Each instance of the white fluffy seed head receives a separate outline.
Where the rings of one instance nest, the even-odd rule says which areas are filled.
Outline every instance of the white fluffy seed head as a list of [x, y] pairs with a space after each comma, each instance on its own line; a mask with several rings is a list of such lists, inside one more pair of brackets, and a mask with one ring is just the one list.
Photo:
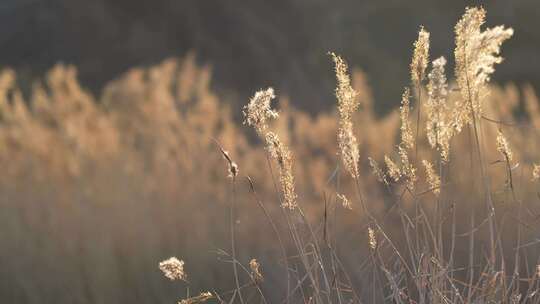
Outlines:
[[353, 178], [359, 178], [359, 170], [358, 165], [360, 156], [359, 153], [358, 143], [353, 130], [352, 116], [359, 106], [358, 93], [352, 88], [350, 78], [348, 74], [348, 66], [342, 58], [334, 53], [330, 53], [335, 63], [335, 70], [337, 82], [337, 86], [335, 92], [338, 104], [339, 121], [338, 138], [338, 144], [341, 158], [345, 168]]
[[513, 35], [513, 29], [499, 26], [482, 31], [481, 28], [485, 21], [486, 11], [482, 8], [467, 8], [465, 13], [455, 27], [456, 40], [455, 57], [455, 70], [456, 78], [462, 97], [457, 103], [455, 119], [454, 118], [456, 127], [459, 133], [463, 126], [472, 123], [474, 117], [480, 117], [482, 113], [482, 102], [487, 94], [486, 84], [489, 82], [491, 74], [493, 74], [495, 65], [501, 63], [503, 59], [499, 56], [502, 43]]
[[275, 97], [273, 88], [267, 88], [269, 89], [257, 91], [254, 96], [250, 100], [248, 105], [244, 106], [243, 110], [244, 118], [245, 118], [244, 123], [252, 127], [254, 127], [258, 134], [262, 136], [268, 127], [268, 120], [275, 119], [279, 116], [277, 111], [273, 110], [271, 107], [271, 102]]
[[533, 181], [537, 181], [540, 180], [540, 164], [533, 164], [532, 179]]
[[181, 280], [186, 281], [187, 279], [187, 275], [184, 270], [184, 261], [180, 260], [175, 257], [172, 257], [159, 263], [159, 267], [162, 272], [164, 273], [165, 277], [169, 278], [171, 280]]

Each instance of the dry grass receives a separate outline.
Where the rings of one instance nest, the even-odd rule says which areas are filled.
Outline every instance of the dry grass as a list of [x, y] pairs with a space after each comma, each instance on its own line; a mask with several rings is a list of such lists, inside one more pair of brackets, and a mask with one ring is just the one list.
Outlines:
[[[468, 39], [487, 39], [486, 55], [470, 66], [471, 60], [458, 60], [457, 81], [446, 84], [443, 59], [426, 66], [429, 34], [423, 28], [413, 62], [412, 87], [400, 111], [377, 118], [365, 76], [356, 70], [349, 79], [344, 61], [335, 55], [338, 75], [338, 113], [322, 113], [314, 117], [293, 108], [285, 98], [280, 99], [279, 119], [269, 106], [246, 122], [256, 127], [259, 138], [236, 122], [225, 100], [210, 89], [211, 68], [197, 66], [192, 55], [180, 60], [168, 60], [150, 69], [134, 69], [107, 85], [100, 97], [93, 97], [78, 84], [75, 67], [58, 65], [24, 97], [17, 85], [15, 72], [7, 70], [0, 73], [0, 162], [4, 172], [0, 177], [0, 292], [7, 303], [103, 303], [199, 301], [290, 303], [347, 303], [352, 302], [441, 303], [538, 302], [538, 240], [540, 207], [538, 173], [540, 142], [540, 110], [538, 98], [530, 87], [494, 87], [487, 82], [499, 57], [492, 45], [499, 47], [509, 32], [499, 27], [492, 31], [462, 31], [457, 45]], [[189, 282], [164, 280], [156, 264], [174, 254], [180, 258]], [[457, 30], [479, 23], [483, 12], [467, 11], [474, 22], [461, 22]], [[479, 56], [473, 51], [457, 47], [456, 56]], [[384, 164], [393, 163], [391, 173]]]

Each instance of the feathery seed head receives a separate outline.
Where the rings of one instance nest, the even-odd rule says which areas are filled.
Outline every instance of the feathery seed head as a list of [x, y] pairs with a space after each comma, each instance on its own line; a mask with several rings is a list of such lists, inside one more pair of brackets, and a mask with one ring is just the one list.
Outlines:
[[[296, 196], [294, 184], [294, 178], [292, 174], [292, 156], [289, 150], [280, 140], [276, 134], [268, 130], [267, 119], [274, 119], [278, 117], [278, 113], [270, 108], [270, 101], [275, 98], [274, 91], [271, 87], [266, 90], [256, 92], [248, 104], [243, 111], [245, 118], [245, 123], [250, 126], [254, 127], [258, 135], [266, 141], [266, 149], [271, 157], [278, 163], [279, 175], [283, 198], [282, 203], [282, 207], [292, 209], [297, 208], [296, 200]], [[237, 166], [230, 166], [237, 170]]]
[[402, 146], [398, 146], [398, 153], [400, 156], [402, 166], [401, 169], [402, 174], [406, 177], [406, 182], [407, 186], [411, 192], [414, 188], [417, 180], [416, 172], [416, 168], [410, 163], [407, 152]]
[[540, 180], [540, 165], [538, 164], [533, 164], [532, 180], [535, 181], [536, 181]]
[[352, 122], [348, 121], [343, 121], [338, 131], [338, 144], [340, 151], [340, 153], [344, 166], [354, 179], [359, 177], [359, 172], [358, 165], [360, 157], [358, 144], [356, 138], [353, 133]]
[[353, 131], [353, 124], [351, 119], [353, 114], [357, 109], [359, 105], [357, 92], [352, 88], [349, 75], [347, 71], [348, 67], [344, 60], [339, 56], [333, 53], [330, 53], [334, 61], [337, 81], [337, 86], [335, 92], [338, 104], [339, 119], [338, 142], [340, 153], [344, 166], [354, 179], [359, 177], [358, 163], [359, 161], [359, 150], [357, 141]]
[[186, 281], [187, 279], [187, 275], [184, 271], [184, 261], [180, 260], [179, 261], [176, 257], [172, 257], [159, 263], [159, 267], [162, 272], [164, 273], [165, 277], [169, 278], [171, 280], [181, 280]]
[[386, 175], [380, 167], [379, 165], [373, 158], [369, 157], [368, 156], [369, 163], [372, 169], [373, 174], [374, 174], [378, 181], [385, 184], [389, 184], [388, 183]]
[[338, 55], [334, 53], [330, 53], [333, 59], [335, 66], [335, 71], [337, 82], [337, 86], [335, 90], [336, 97], [338, 101], [338, 109], [341, 119], [350, 119], [351, 115], [356, 111], [359, 105], [358, 97], [358, 93], [353, 89], [351, 85], [351, 81], [348, 72], [348, 66], [344, 60]]
[[220, 149], [224, 158], [227, 162], [228, 170], [228, 177], [232, 178], [233, 180], [238, 175], [239, 171], [238, 165], [233, 161], [232, 160], [228, 152], [229, 151], [223, 150], [221, 146], [219, 146]]
[[377, 241], [374, 229], [373, 229], [370, 227], [368, 227], [368, 233], [369, 243], [369, 247], [373, 250], [375, 250], [377, 246]]
[[238, 166], [235, 162], [231, 162], [230, 164], [229, 162], [229, 168], [228, 166], [229, 172], [229, 176], [230, 178], [234, 178], [238, 175], [239, 171]]
[[460, 132], [463, 126], [471, 123], [473, 119], [473, 115], [480, 116], [482, 112], [481, 102], [487, 93], [485, 88], [490, 79], [490, 75], [494, 72], [494, 65], [502, 62], [502, 57], [499, 56], [501, 44], [513, 35], [513, 29], [500, 26], [482, 31], [480, 27], [484, 24], [486, 12], [483, 8], [467, 8], [465, 13], [455, 27], [456, 40], [455, 57], [456, 66], [455, 71], [457, 83], [460, 89], [462, 98], [457, 104], [455, 121], [458, 132]]
[[244, 123], [254, 128], [261, 137], [268, 128], [267, 120], [271, 119], [275, 119], [279, 116], [277, 111], [271, 109], [271, 102], [275, 97], [273, 88], [267, 88], [269, 89], [257, 91], [254, 96], [250, 99], [249, 103], [243, 109], [243, 113], [245, 118]]
[[450, 141], [454, 133], [451, 121], [449, 110], [446, 102], [448, 93], [447, 88], [447, 81], [445, 71], [446, 60], [443, 56], [433, 61], [432, 65], [433, 67], [428, 76], [429, 82], [427, 87], [428, 91], [428, 99], [426, 103], [427, 113], [428, 118], [426, 124], [427, 138], [432, 148], [436, 148], [439, 152], [443, 161], [447, 162], [449, 159], [449, 153]]
[[208, 292], [203, 292], [201, 293], [197, 296], [185, 299], [182, 300], [177, 303], [179, 304], [196, 304], [205, 302], [213, 298], [214, 297], [212, 293], [207, 291]]
[[437, 196], [440, 194], [440, 190], [441, 184], [440, 177], [436, 174], [432, 164], [428, 161], [427, 160], [423, 160], [422, 162], [425, 168], [428, 183], [432, 192]]
[[411, 149], [414, 147], [414, 139], [410, 119], [409, 121], [410, 107], [410, 93], [409, 88], [405, 88], [402, 98], [400, 110], [401, 126], [400, 128], [401, 132], [401, 142], [404, 147]]
[[348, 199], [344, 194], [339, 194], [338, 192], [337, 197], [341, 202], [342, 206], [346, 209], [352, 210], [352, 205]]
[[267, 149], [272, 158], [274, 158], [278, 164], [279, 172], [279, 177], [283, 196], [282, 207], [293, 210], [298, 206], [296, 201], [297, 197], [295, 190], [294, 179], [292, 172], [292, 156], [288, 148], [283, 144], [275, 133], [271, 132], [267, 132], [265, 137], [267, 145]]
[[414, 44], [414, 50], [411, 65], [410, 63], [411, 77], [412, 81], [416, 88], [420, 88], [421, 83], [425, 77], [425, 71], [427, 67], [429, 60], [429, 51], [430, 41], [429, 43], [430, 33], [426, 31], [421, 27], [419, 32], [418, 37]]
[[251, 259], [249, 263], [249, 264], [251, 271], [251, 275], [252, 279], [256, 282], [262, 282], [264, 279], [261, 272], [260, 271], [260, 265], [256, 259]]
[[509, 145], [508, 141], [501, 131], [500, 129], [498, 132], [497, 140], [497, 151], [503, 155], [508, 162], [511, 162], [513, 159], [513, 155]]
[[391, 158], [386, 155], [385, 154], [385, 159], [384, 157], [386, 167], [387, 167], [388, 176], [389, 176], [395, 181], [393, 182], [398, 182], [400, 179], [402, 175], [401, 169], [399, 167]]

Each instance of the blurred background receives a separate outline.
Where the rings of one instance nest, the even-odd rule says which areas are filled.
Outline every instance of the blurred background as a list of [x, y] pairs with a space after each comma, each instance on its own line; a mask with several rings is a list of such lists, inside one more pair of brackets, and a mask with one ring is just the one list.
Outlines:
[[104, 84], [134, 66], [151, 65], [169, 57], [179, 57], [193, 50], [201, 62], [210, 63], [214, 69], [213, 85], [221, 91], [233, 94], [243, 102], [255, 89], [272, 85], [282, 94], [290, 95], [294, 103], [314, 113], [321, 109], [329, 110], [332, 106], [333, 80], [330, 61], [326, 53], [331, 50], [341, 54], [353, 65], [365, 69], [376, 97], [378, 111], [386, 112], [399, 100], [403, 86], [407, 84], [411, 47], [421, 24], [432, 33], [432, 58], [444, 55], [449, 59], [453, 48], [453, 27], [466, 6], [481, 5], [488, 10], [488, 26], [502, 24], [511, 25], [517, 34], [505, 47], [504, 51], [507, 62], [498, 68], [495, 80], [505, 82], [510, 80], [521, 83], [527, 82], [540, 86], [539, 63], [534, 57], [540, 50], [540, 34], [537, 30], [539, 3], [533, 0], [497, 1], [406, 1], [392, 0], [374, 1], [282, 0], [214, 1], [166, 0], [147, 1], [135, 0], [94, 1], [74, 0], [3, 0], [0, 6], [0, 17], [3, 25], [0, 31], [1, 65], [15, 67], [30, 79], [43, 73], [59, 61], [77, 65], [82, 84], [97, 94]]
[[[540, 37], [537, 0], [491, 1], [406, 1], [248, 0], [244, 1], [160, 0], [0, 0], [0, 232], [0, 296], [5, 303], [173, 303], [187, 295], [185, 284], [166, 280], [157, 268], [158, 262], [173, 255], [185, 260], [192, 295], [205, 290], [227, 291], [233, 287], [230, 265], [215, 250], [230, 250], [228, 207], [231, 200], [231, 181], [227, 178], [226, 165], [211, 137], [217, 139], [239, 165], [241, 175], [251, 175], [259, 196], [277, 222], [280, 232], [286, 235], [270, 172], [260, 166], [266, 163], [264, 151], [254, 132], [241, 125], [241, 108], [257, 89], [274, 86], [279, 97], [280, 119], [272, 126], [294, 153], [294, 170], [300, 200], [318, 232], [327, 198], [339, 220], [333, 223], [334, 240], [353, 281], [360, 289], [371, 280], [358, 265], [369, 257], [365, 232], [352, 227], [360, 215], [339, 208], [334, 197], [337, 191], [353, 196], [351, 179], [338, 169], [336, 154], [335, 78], [328, 50], [343, 55], [352, 68], [354, 87], [359, 91], [363, 110], [354, 118], [361, 149], [362, 187], [374, 212], [386, 210], [393, 200], [370, 173], [367, 156], [381, 162], [386, 154], [391, 156], [399, 136], [399, 117], [395, 111], [404, 86], [409, 84], [408, 66], [420, 24], [431, 32], [431, 58], [443, 55], [449, 59], [448, 78], [453, 67], [453, 27], [468, 5], [482, 5], [488, 10], [487, 27], [502, 24], [515, 28], [514, 37], [502, 47], [505, 60], [497, 69], [487, 112], [494, 119], [524, 119], [537, 127], [507, 130], [516, 158], [527, 165], [540, 159], [540, 113], [536, 92], [540, 87]], [[245, 264], [252, 258], [260, 260], [266, 280], [262, 288], [273, 303], [283, 298], [284, 274], [276, 238], [243, 178], [238, 181], [238, 216], [236, 220], [239, 261]], [[463, 183], [455, 185], [456, 201], [467, 215], [477, 199], [467, 161], [456, 161], [452, 176]], [[504, 170], [494, 166], [491, 170], [497, 203], [507, 199]], [[532, 202], [531, 212], [539, 211], [534, 186], [525, 185], [521, 194]], [[453, 155], [467, 155], [467, 141], [456, 140]], [[389, 235], [402, 228], [398, 218], [388, 226]], [[456, 260], [469, 256], [466, 247], [457, 246]], [[499, 158], [493, 145], [486, 153], [490, 162]], [[425, 139], [419, 151], [430, 154]], [[497, 134], [494, 126], [485, 131], [490, 136]], [[540, 232], [533, 229], [527, 232], [533, 237]], [[332, 175], [339, 183], [327, 183]]]

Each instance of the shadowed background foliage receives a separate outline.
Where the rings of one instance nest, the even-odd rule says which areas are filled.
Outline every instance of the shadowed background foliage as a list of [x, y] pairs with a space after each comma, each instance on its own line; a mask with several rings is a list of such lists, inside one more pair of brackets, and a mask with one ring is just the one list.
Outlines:
[[0, 5], [0, 66], [11, 66], [21, 70], [28, 79], [41, 74], [59, 61], [78, 65], [80, 80], [95, 93], [107, 82], [132, 66], [154, 64], [167, 57], [180, 56], [193, 49], [198, 55], [198, 59], [214, 66], [214, 86], [234, 97], [241, 104], [254, 89], [272, 85], [281, 93], [290, 94], [293, 103], [312, 112], [332, 107], [333, 80], [330, 61], [325, 53], [332, 50], [342, 54], [354, 66], [360, 67], [368, 73], [377, 101], [377, 112], [387, 112], [390, 104], [398, 104], [403, 86], [408, 82], [408, 66], [411, 50], [419, 25], [424, 25], [432, 34], [432, 56], [449, 55], [453, 47], [453, 26], [467, 5], [483, 5], [488, 11], [489, 26], [500, 24], [512, 25], [517, 35], [503, 48], [507, 62], [499, 67], [495, 77], [497, 81], [531, 82], [537, 89], [540, 85], [540, 64], [534, 55], [540, 53], [540, 34], [537, 30], [540, 2], [533, 0], [498, 1], [436, 1], [276, 0], [203, 1], [189, 0], [93, 0], [4, 0]]

